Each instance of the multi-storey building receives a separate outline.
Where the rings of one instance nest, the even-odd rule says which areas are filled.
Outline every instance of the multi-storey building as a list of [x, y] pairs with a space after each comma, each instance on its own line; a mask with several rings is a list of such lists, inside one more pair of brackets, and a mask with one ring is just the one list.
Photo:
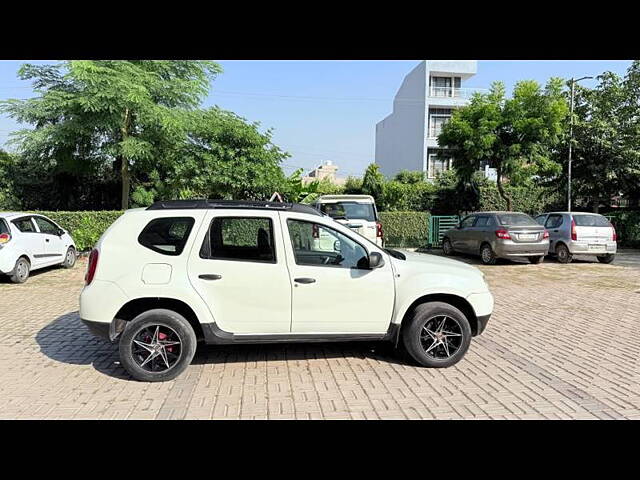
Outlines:
[[443, 125], [451, 116], [453, 109], [465, 105], [476, 90], [463, 88], [462, 84], [477, 72], [477, 62], [469, 60], [459, 61], [425, 60], [413, 69], [405, 78], [393, 101], [393, 112], [376, 125], [375, 159], [382, 173], [390, 177], [402, 170], [423, 171], [428, 179], [433, 179], [440, 172], [451, 168], [451, 159], [446, 150], [438, 146], [437, 138]]

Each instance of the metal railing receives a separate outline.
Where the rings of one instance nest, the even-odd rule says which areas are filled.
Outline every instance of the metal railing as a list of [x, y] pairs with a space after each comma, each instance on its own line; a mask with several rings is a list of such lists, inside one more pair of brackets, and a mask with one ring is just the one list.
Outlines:
[[436, 98], [453, 98], [470, 99], [474, 93], [486, 93], [489, 91], [485, 89], [466, 88], [444, 87], [439, 87], [432, 86], [430, 89], [429, 96]]
[[429, 239], [428, 243], [430, 248], [435, 247], [440, 247], [442, 244], [442, 239], [445, 232], [455, 227], [459, 223], [459, 218], [456, 214], [451, 216], [430, 216], [429, 235]]

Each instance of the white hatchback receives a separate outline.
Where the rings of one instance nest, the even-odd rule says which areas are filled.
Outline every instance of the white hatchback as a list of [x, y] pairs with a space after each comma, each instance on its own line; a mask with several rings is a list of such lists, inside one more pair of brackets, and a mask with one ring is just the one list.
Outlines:
[[464, 357], [472, 337], [483, 332], [493, 310], [493, 298], [481, 271], [467, 264], [430, 255], [383, 249], [310, 206], [281, 203], [185, 200], [158, 202], [146, 209], [128, 210], [109, 227], [90, 254], [85, 285], [80, 298], [80, 317], [94, 334], [113, 341], [119, 339], [121, 365], [136, 379], [147, 381], [172, 380], [192, 362], [198, 340], [211, 344], [385, 340], [402, 345], [416, 362], [427, 367], [448, 367]]
[[13, 283], [24, 283], [29, 277], [30, 271], [54, 265], [61, 265], [66, 268], [71, 268], [75, 263], [77, 255], [75, 243], [70, 235], [56, 223], [43, 215], [18, 212], [0, 212], [0, 273], [7, 275]]

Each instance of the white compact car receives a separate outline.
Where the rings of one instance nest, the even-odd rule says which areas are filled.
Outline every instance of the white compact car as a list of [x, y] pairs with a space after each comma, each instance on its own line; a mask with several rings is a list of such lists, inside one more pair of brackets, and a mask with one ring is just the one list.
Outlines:
[[0, 273], [7, 275], [13, 283], [22, 283], [26, 282], [31, 271], [54, 265], [61, 265], [66, 268], [71, 268], [75, 263], [77, 255], [75, 244], [71, 236], [53, 221], [42, 215], [16, 212], [0, 212]]
[[374, 198], [369, 195], [323, 195], [316, 200], [312, 206], [342, 224], [381, 247], [384, 246], [384, 239], [382, 226], [379, 220]]
[[[295, 204], [203, 200], [158, 202], [147, 208], [128, 210], [107, 229], [90, 255], [85, 285], [80, 297], [80, 318], [94, 334], [119, 343], [121, 363], [134, 378], [145, 381], [165, 381], [176, 377], [192, 362], [198, 340], [208, 344], [388, 340], [402, 345], [419, 365], [443, 368], [457, 363], [467, 351], [472, 337], [484, 331], [493, 309], [493, 298], [480, 270], [464, 263], [435, 256], [383, 249], [311, 207]], [[323, 236], [331, 236], [332, 242], [318, 241]]]

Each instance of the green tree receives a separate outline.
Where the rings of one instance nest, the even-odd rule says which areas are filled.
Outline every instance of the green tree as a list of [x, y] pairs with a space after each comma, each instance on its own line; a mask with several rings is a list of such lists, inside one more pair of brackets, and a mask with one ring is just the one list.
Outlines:
[[420, 171], [415, 171], [403, 170], [395, 175], [394, 180], [404, 184], [414, 184], [426, 181], [425, 180], [425, 176], [424, 172]]
[[211, 79], [221, 72], [219, 65], [210, 61], [109, 61], [70, 61], [41, 66], [24, 64], [19, 71], [19, 77], [24, 80], [32, 80], [37, 96], [29, 99], [4, 101], [0, 106], [1, 110], [20, 122], [31, 124], [36, 128], [17, 132], [14, 138], [24, 158], [54, 163], [60, 170], [73, 172], [98, 170], [109, 163], [121, 180], [121, 208], [128, 208], [132, 177], [164, 160], [162, 155], [186, 138], [188, 113], [197, 107], [208, 91]]
[[560, 170], [560, 166], [551, 158], [553, 150], [562, 137], [568, 106], [562, 91], [562, 80], [551, 79], [544, 90], [534, 81], [521, 81], [515, 85], [512, 98], [506, 99], [504, 85], [500, 82], [495, 82], [487, 94], [475, 94], [469, 105], [456, 110], [449, 121], [444, 125], [438, 140], [440, 145], [450, 147], [453, 158], [453, 165], [461, 178], [469, 182], [482, 163], [486, 162], [497, 171], [497, 186], [501, 196], [506, 201], [508, 210], [512, 210], [512, 199], [503, 184], [505, 177], [513, 184], [525, 181], [535, 175], [549, 175]]
[[15, 174], [15, 169], [16, 161], [15, 156], [3, 150], [0, 150], [0, 210], [7, 210], [17, 208], [18, 201], [14, 194], [13, 182], [12, 180]]
[[378, 202], [383, 199], [382, 198], [384, 188], [385, 178], [383, 174], [379, 170], [379, 166], [373, 162], [367, 168], [364, 175], [362, 183], [362, 192], [367, 195], [371, 195], [377, 203]]

